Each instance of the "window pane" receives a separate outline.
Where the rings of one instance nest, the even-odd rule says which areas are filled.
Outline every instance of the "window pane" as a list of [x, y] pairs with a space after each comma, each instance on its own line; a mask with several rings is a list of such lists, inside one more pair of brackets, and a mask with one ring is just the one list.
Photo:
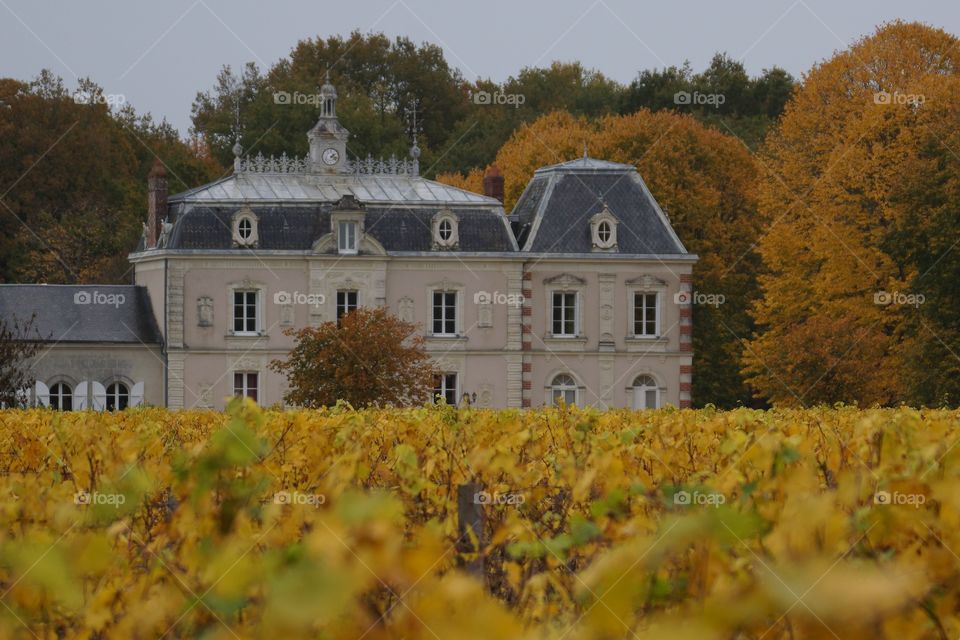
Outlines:
[[657, 408], [657, 391], [654, 389], [647, 389], [645, 393], [645, 408]]

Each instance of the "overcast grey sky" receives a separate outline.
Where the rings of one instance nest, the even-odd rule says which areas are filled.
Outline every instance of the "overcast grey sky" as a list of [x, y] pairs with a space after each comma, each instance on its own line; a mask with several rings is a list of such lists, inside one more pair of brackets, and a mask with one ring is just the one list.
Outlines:
[[0, 0], [0, 76], [29, 80], [48, 67], [75, 88], [77, 77], [90, 76], [108, 93], [121, 94], [138, 109], [165, 118], [185, 133], [190, 125], [190, 108], [197, 91], [210, 88], [221, 65], [256, 61], [263, 69], [286, 55], [299, 39], [360, 31], [378, 31], [442, 45], [448, 61], [471, 80], [479, 76], [501, 80], [527, 66], [542, 66], [553, 60], [578, 61], [619, 81], [630, 82], [639, 69], [691, 62], [695, 70], [702, 69], [716, 50], [742, 60], [752, 74], [777, 64], [798, 76], [813, 64], [873, 30], [876, 25], [893, 19], [918, 20], [960, 35], [960, 4], [953, 0], [855, 0], [764, 0], [643, 2], [634, 0], [485, 0], [469, 2], [434, 0], [349, 0], [329, 2], [233, 0]]

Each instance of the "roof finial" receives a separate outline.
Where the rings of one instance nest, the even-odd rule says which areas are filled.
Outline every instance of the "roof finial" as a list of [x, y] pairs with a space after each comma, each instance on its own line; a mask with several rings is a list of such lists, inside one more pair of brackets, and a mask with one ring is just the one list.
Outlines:
[[421, 154], [421, 151], [418, 145], [418, 135], [420, 128], [418, 128], [416, 102], [412, 107], [408, 109], [411, 119], [412, 145], [410, 149], [410, 155], [413, 159], [413, 167], [414, 175], [418, 175], [419, 171], [419, 158]]
[[585, 139], [583, 142], [583, 158], [585, 161], [588, 157], [588, 151], [587, 142]]

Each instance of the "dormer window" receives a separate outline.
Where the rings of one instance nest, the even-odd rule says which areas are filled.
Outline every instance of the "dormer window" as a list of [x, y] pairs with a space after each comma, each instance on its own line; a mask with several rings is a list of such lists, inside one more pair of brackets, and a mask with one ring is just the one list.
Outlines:
[[[361, 243], [369, 243], [364, 234], [364, 226], [365, 212], [364, 207], [352, 194], [343, 196], [331, 210], [331, 246], [334, 241], [338, 254], [343, 255], [356, 255], [360, 253]], [[365, 251], [369, 248], [365, 244]]]
[[442, 210], [434, 216], [432, 227], [433, 235], [433, 246], [434, 250], [444, 249], [448, 250], [458, 248], [459, 243], [458, 224], [458, 218], [449, 210]]
[[338, 225], [338, 252], [342, 254], [357, 254], [357, 223], [352, 221], [340, 221]]
[[259, 239], [258, 234], [258, 218], [250, 208], [246, 207], [234, 214], [233, 221], [233, 245], [236, 247], [254, 247], [258, 246]]
[[603, 210], [591, 217], [590, 222], [591, 226], [592, 248], [595, 251], [606, 251], [610, 252], [617, 251], [617, 229], [618, 221], [613, 215], [608, 206], [604, 204]]

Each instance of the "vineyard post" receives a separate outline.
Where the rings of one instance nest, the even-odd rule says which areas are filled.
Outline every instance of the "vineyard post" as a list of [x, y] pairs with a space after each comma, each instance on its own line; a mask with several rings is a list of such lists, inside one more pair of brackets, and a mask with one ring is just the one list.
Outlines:
[[[461, 552], [471, 552], [476, 551], [476, 557], [467, 566], [467, 571], [482, 578], [485, 574], [484, 567], [483, 549], [485, 545], [484, 535], [485, 527], [483, 511], [481, 501], [477, 499], [481, 489], [480, 484], [471, 482], [459, 485], [457, 498], [458, 510], [458, 547]], [[477, 548], [474, 549], [468, 527], [477, 541]]]

